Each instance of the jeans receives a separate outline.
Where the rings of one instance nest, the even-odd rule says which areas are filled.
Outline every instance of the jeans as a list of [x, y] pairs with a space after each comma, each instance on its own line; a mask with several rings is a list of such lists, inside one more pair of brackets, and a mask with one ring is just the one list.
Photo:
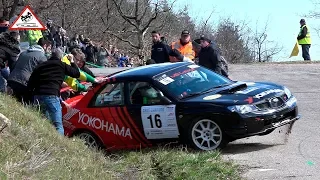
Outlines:
[[304, 59], [305, 60], [311, 60], [309, 52], [309, 50], [311, 46], [311, 45], [304, 44], [300, 46], [302, 46], [302, 56]]
[[41, 112], [48, 118], [55, 127], [58, 132], [63, 135], [64, 135], [64, 130], [62, 120], [62, 108], [60, 102], [60, 98], [56, 96], [52, 95], [37, 95], [35, 96], [34, 97], [34, 103], [37, 104], [39, 103], [40, 105]]

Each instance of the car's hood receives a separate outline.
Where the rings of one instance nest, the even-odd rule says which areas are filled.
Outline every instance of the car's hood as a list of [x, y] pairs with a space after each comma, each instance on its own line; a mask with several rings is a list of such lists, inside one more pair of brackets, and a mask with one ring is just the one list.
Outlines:
[[189, 98], [184, 101], [189, 102], [211, 102], [216, 104], [235, 105], [250, 104], [282, 94], [284, 94], [284, 87], [276, 84], [263, 82], [237, 82], [225, 87], [219, 88], [207, 93]]

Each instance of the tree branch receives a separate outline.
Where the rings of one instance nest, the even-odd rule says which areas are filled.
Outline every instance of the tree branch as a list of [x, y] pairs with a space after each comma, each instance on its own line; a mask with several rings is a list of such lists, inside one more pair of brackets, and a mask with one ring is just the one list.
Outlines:
[[[107, 30], [108, 28], [104, 31], [103, 32], [103, 33], [107, 33], [115, 37], [121, 41], [128, 43], [129, 45], [137, 49], [139, 49], [139, 46], [133, 44], [130, 40], [126, 39], [123, 38], [116, 34], [112, 32]], [[104, 20], [101, 16], [101, 19], [104, 25], [106, 25]]]

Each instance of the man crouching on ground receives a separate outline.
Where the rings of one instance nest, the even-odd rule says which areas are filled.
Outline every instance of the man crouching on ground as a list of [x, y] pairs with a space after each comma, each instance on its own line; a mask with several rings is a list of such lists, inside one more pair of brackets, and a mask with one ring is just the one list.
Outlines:
[[58, 48], [53, 50], [51, 58], [47, 61], [38, 65], [32, 73], [27, 86], [29, 91], [33, 97], [35, 104], [40, 104], [40, 109], [53, 124], [57, 130], [60, 134], [64, 135], [64, 130], [62, 122], [62, 108], [60, 102], [60, 90], [64, 79], [66, 75], [75, 78], [79, 78], [80, 74], [79, 69], [73, 59], [73, 55], [69, 55], [69, 59], [72, 66], [70, 66], [62, 62], [63, 52]]

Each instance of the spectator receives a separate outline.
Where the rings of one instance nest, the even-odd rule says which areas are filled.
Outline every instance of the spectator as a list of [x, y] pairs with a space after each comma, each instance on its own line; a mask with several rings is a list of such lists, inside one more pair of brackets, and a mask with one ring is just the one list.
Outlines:
[[20, 38], [19, 31], [9, 31], [11, 32], [7, 32], [0, 34], [0, 69], [5, 68], [5, 64], [8, 63], [8, 65], [11, 71], [13, 70], [13, 67], [16, 61], [20, 52], [20, 46], [19, 48]]
[[52, 42], [52, 46], [53, 48], [55, 44], [54, 39], [54, 35], [56, 32], [56, 31], [53, 25], [53, 21], [52, 20], [48, 20], [47, 24], [47, 28], [44, 32], [44, 34], [43, 32], [44, 36], [46, 36], [48, 40], [49, 40]]
[[73, 38], [71, 38], [69, 45], [69, 49], [70, 53], [74, 48], [82, 48], [80, 47], [80, 43], [81, 43], [79, 39], [79, 34], [78, 36], [77, 32]]
[[60, 90], [64, 79], [66, 75], [76, 78], [80, 78], [80, 73], [78, 68], [71, 55], [69, 55], [71, 66], [64, 63], [61, 60], [63, 56], [63, 52], [58, 48], [53, 50], [51, 58], [47, 61], [37, 66], [34, 70], [32, 74], [28, 83], [28, 92], [30, 92], [34, 98], [34, 102], [35, 104], [39, 103], [41, 111], [43, 112], [52, 123], [60, 134], [64, 136], [64, 130], [62, 120], [62, 108], [60, 102]]
[[311, 46], [311, 41], [310, 30], [306, 23], [305, 19], [301, 19], [300, 22], [300, 31], [297, 38], [299, 45], [301, 45], [302, 49], [302, 56], [305, 61], [311, 61], [311, 56], [310, 58], [309, 50]]
[[77, 64], [81, 71], [82, 71], [88, 74], [94, 78], [95, 78], [94, 74], [93, 73], [86, 65], [85, 56], [83, 55], [85, 54], [81, 55], [76, 58], [75, 59]]
[[107, 66], [105, 65], [109, 63], [108, 60], [109, 54], [107, 50], [105, 49], [103, 45], [101, 45], [97, 54], [97, 65], [102, 66]]
[[169, 55], [170, 47], [160, 39], [160, 33], [156, 32], [157, 31], [152, 31], [152, 39], [153, 43], [151, 53], [151, 59], [152, 59], [157, 63], [159, 63], [170, 62], [169, 57]]
[[172, 43], [171, 47], [172, 49], [176, 49], [184, 56], [192, 60], [195, 58], [196, 54], [195, 55], [195, 50], [191, 41], [190, 31], [185, 30], [183, 31], [182, 31], [180, 40], [177, 41]]
[[7, 80], [10, 70], [11, 68], [11, 71], [17, 59], [18, 55], [20, 52], [19, 44], [20, 38], [19, 31], [11, 31], [9, 32], [5, 32], [0, 34], [0, 68], [1, 72], [0, 77], [0, 92], [6, 92], [6, 88], [7, 84], [6, 80]]
[[40, 30], [28, 30], [26, 31], [27, 35], [27, 36], [29, 43], [30, 46], [37, 44], [37, 43], [39, 40], [39, 39], [43, 37], [42, 31]]
[[220, 56], [218, 53], [217, 49], [216, 51], [211, 45], [210, 46], [211, 40], [203, 36], [202, 35], [200, 39], [201, 49], [199, 53], [199, 65], [203, 66], [217, 73], [222, 75], [221, 68], [220, 59], [219, 61]]
[[86, 56], [86, 61], [94, 64], [96, 62], [95, 57], [95, 53], [99, 52], [98, 51], [97, 47], [93, 45], [92, 41], [88, 38], [87, 38], [84, 40], [86, 47], [84, 48], [84, 52]]
[[118, 60], [118, 67], [126, 67], [127, 61], [128, 61], [126, 56], [121, 54], [120, 55], [120, 56]]
[[8, 30], [9, 25], [9, 21], [6, 19], [4, 18], [6, 17], [1, 17], [0, 20], [0, 33], [5, 32]]
[[62, 27], [58, 27], [58, 30], [56, 32], [53, 37], [55, 42], [55, 48], [58, 48], [62, 49], [64, 43], [63, 42], [63, 37], [62, 30], [63, 32]]
[[28, 103], [31, 100], [29, 96], [28, 97], [26, 93], [27, 91], [27, 84], [29, 80], [31, 74], [36, 66], [43, 62], [47, 61], [47, 59], [46, 55], [50, 54], [51, 50], [51, 42], [46, 38], [40, 38], [37, 45], [30, 46], [30, 48], [20, 54], [18, 59], [8, 79], [8, 85], [11, 89], [13, 91], [13, 95], [17, 98], [18, 101], [22, 102], [24, 101]]

